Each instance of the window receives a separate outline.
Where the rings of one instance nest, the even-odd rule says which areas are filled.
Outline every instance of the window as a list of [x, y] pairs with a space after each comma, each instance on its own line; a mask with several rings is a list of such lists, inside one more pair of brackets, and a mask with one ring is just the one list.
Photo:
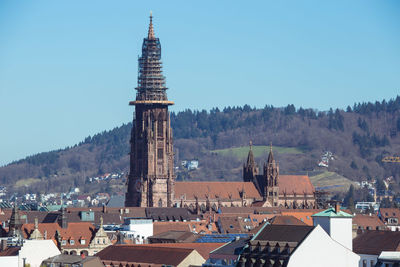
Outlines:
[[161, 148], [159, 148], [157, 154], [158, 159], [163, 159], [163, 149]]
[[66, 244], [66, 240], [62, 240], [61, 245], [65, 246]]
[[362, 267], [367, 267], [367, 260], [363, 260], [362, 263]]
[[162, 137], [163, 135], [163, 123], [162, 118], [159, 118], [158, 123], [157, 133], [158, 137]]
[[86, 241], [85, 243], [85, 239], [81, 239], [80, 242], [81, 245], [85, 245]]
[[370, 263], [370, 267], [374, 267], [375, 265], [374, 260], [371, 260]]
[[70, 244], [73, 245], [75, 245], [75, 241], [74, 240], [70, 240]]

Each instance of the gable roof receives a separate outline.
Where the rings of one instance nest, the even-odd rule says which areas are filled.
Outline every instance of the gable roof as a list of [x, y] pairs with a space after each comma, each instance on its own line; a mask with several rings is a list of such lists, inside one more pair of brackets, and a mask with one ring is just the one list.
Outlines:
[[[38, 228], [43, 237], [45, 236], [45, 231], [47, 231], [47, 239], [51, 239], [56, 242], [56, 232], [58, 231], [63, 239], [68, 240], [75, 240], [73, 245], [69, 242], [64, 246], [67, 248], [84, 248], [89, 246], [89, 242], [82, 244], [78, 241], [81, 239], [84, 239], [88, 241], [91, 241], [94, 236], [96, 231], [94, 225], [89, 222], [69, 222], [67, 228], [61, 228], [58, 223], [42, 223], [38, 224]], [[34, 229], [34, 224], [24, 224], [22, 227], [24, 238], [28, 239], [30, 235]]]
[[270, 223], [273, 225], [308, 225], [295, 217], [290, 215], [278, 215], [280, 216], [276, 216], [270, 219]]
[[132, 263], [134, 262], [139, 263], [160, 264], [177, 266], [181, 262], [194, 251], [194, 249], [182, 248], [176, 248], [156, 246], [142, 245], [114, 245], [107, 247], [96, 254], [102, 261], [108, 261], [127, 262]]
[[313, 226], [313, 222], [312, 215], [321, 211], [323, 210], [321, 209], [312, 209], [302, 210], [296, 209], [295, 211], [289, 210], [286, 211], [282, 210], [282, 215], [289, 215], [294, 217], [310, 226]]
[[5, 250], [1, 251], [0, 252], [0, 256], [17, 256], [19, 253], [19, 249], [20, 251], [21, 247], [7, 247]]
[[241, 199], [241, 193], [244, 188], [246, 198], [254, 198], [258, 199], [262, 197], [256, 188], [253, 182], [175, 182], [175, 199], [179, 200], [182, 197], [186, 197], [187, 200], [195, 200], [195, 195], [200, 199], [205, 199], [208, 194], [211, 199], [215, 199], [217, 195], [221, 199], [229, 199], [231, 194], [231, 198], [236, 200]]
[[385, 224], [380, 220], [376, 214], [370, 214], [372, 215], [364, 214], [356, 214], [353, 218], [353, 225], [355, 225], [358, 227], [356, 228], [371, 230], [383, 229], [386, 228]]
[[[175, 243], [181, 243], [192, 242], [196, 240], [198, 236], [192, 232], [188, 231], [181, 231], [171, 230], [173, 231], [169, 231], [161, 233], [148, 237], [150, 241], [160, 239], [173, 241]], [[158, 243], [156, 242], [150, 242], [153, 243]]]
[[162, 208], [157, 208], [154, 207], [150, 208], [146, 208], [145, 210], [147, 219], [148, 218], [150, 218], [154, 220], [165, 220], [167, 221], [172, 220], [176, 221], [176, 220], [180, 221], [187, 220], [194, 220], [198, 218], [200, 216], [191, 214], [188, 209], [184, 208], [175, 208], [177, 207], [169, 208], [166, 207]]
[[171, 231], [187, 231], [199, 233], [201, 232], [207, 234], [209, 234], [217, 230], [215, 223], [211, 223], [211, 231], [208, 227], [210, 224], [203, 220], [201, 221], [177, 222], [153, 222], [153, 235], [156, 235], [164, 232]]
[[313, 215], [311, 216], [314, 217], [322, 217], [339, 218], [351, 218], [354, 216], [352, 215], [347, 213], [341, 210], [340, 209], [337, 213], [335, 210], [336, 209], [332, 207], [320, 212]]
[[400, 232], [390, 231], [367, 231], [362, 234], [360, 234], [355, 238], [353, 240], [353, 251], [358, 254], [379, 255], [383, 251], [400, 251]]
[[210, 253], [210, 258], [218, 258], [218, 256], [223, 255], [231, 255], [236, 256], [233, 258], [237, 258], [237, 256], [241, 254], [240, 253], [249, 240], [249, 238], [239, 238], [239, 239], [231, 241], [230, 243], [226, 243], [226, 244], [216, 249]]
[[180, 248], [193, 249], [196, 250], [204, 259], [208, 259], [211, 252], [225, 245], [225, 243], [159, 243], [157, 244], [145, 244], [141, 246], [145, 246], [159, 247]]
[[307, 236], [315, 227], [311, 226], [304, 225], [266, 225], [252, 240], [263, 241], [288, 242], [295, 242], [299, 243], [303, 241]]
[[400, 221], [400, 209], [396, 208], [381, 208], [380, 207], [379, 212], [381, 218], [384, 222], [388, 222], [388, 219], [391, 218], [397, 218], [399, 223]]
[[312, 194], [316, 191], [310, 180], [308, 176], [309, 175], [279, 175], [279, 179], [278, 183], [279, 189], [279, 194], [283, 195], [285, 193], [290, 195], [291, 194], [296, 193], [297, 195]]

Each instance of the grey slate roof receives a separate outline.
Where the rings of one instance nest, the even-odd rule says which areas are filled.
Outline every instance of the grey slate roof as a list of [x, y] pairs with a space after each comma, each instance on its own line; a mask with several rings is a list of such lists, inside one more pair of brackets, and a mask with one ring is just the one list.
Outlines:
[[252, 240], [272, 241], [283, 242], [295, 242], [299, 243], [304, 240], [307, 236], [314, 228], [314, 226], [290, 225], [266, 225]]

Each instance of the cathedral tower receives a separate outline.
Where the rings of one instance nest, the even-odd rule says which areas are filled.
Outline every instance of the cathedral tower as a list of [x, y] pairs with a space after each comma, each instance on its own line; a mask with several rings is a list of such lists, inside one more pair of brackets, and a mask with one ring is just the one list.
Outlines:
[[136, 96], [136, 100], [128, 103], [135, 106], [135, 112], [131, 134], [130, 170], [127, 183], [128, 187], [125, 202], [125, 206], [138, 207], [171, 207], [174, 194], [173, 143], [172, 131], [170, 123], [170, 118], [167, 106], [175, 104], [171, 101], [168, 101], [166, 91], [165, 78], [162, 74], [161, 49], [159, 38], [155, 37], [152, 21], [152, 16], [150, 13], [150, 23], [148, 31], [148, 36], [144, 39], [142, 47], [142, 54], [138, 61], [138, 83]]
[[274, 158], [272, 150], [272, 143], [270, 146], [270, 150], [267, 161], [264, 165], [264, 174], [265, 184], [264, 195], [264, 199], [270, 202], [272, 206], [276, 206], [278, 205], [279, 197], [279, 187], [278, 183], [279, 175], [279, 167]]
[[253, 153], [252, 148], [252, 141], [250, 141], [250, 149], [248, 154], [247, 161], [244, 165], [243, 168], [243, 178], [244, 182], [255, 182], [256, 178], [256, 175], [258, 175], [258, 169], [255, 162]]

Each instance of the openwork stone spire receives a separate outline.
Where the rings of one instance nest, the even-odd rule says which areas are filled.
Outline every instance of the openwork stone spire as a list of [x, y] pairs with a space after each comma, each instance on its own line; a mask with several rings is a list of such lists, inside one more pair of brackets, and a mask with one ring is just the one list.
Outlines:
[[136, 101], [131, 101], [130, 105], [143, 104], [148, 104], [163, 101], [161, 104], [168, 104], [172, 106], [173, 102], [168, 101], [166, 91], [167, 89], [165, 79], [162, 73], [161, 50], [161, 46], [159, 38], [155, 38], [152, 20], [152, 16], [150, 13], [150, 23], [147, 38], [144, 38], [142, 48], [142, 54], [138, 61], [138, 85], [136, 88], [137, 92], [136, 97]]
[[150, 10], [150, 21], [148, 33], [148, 39], [155, 39], [154, 31], [153, 27], [152, 18], [152, 13]]
[[270, 144], [270, 149], [267, 161], [268, 164], [275, 164], [275, 162], [273, 154], [272, 145], [272, 141]]

